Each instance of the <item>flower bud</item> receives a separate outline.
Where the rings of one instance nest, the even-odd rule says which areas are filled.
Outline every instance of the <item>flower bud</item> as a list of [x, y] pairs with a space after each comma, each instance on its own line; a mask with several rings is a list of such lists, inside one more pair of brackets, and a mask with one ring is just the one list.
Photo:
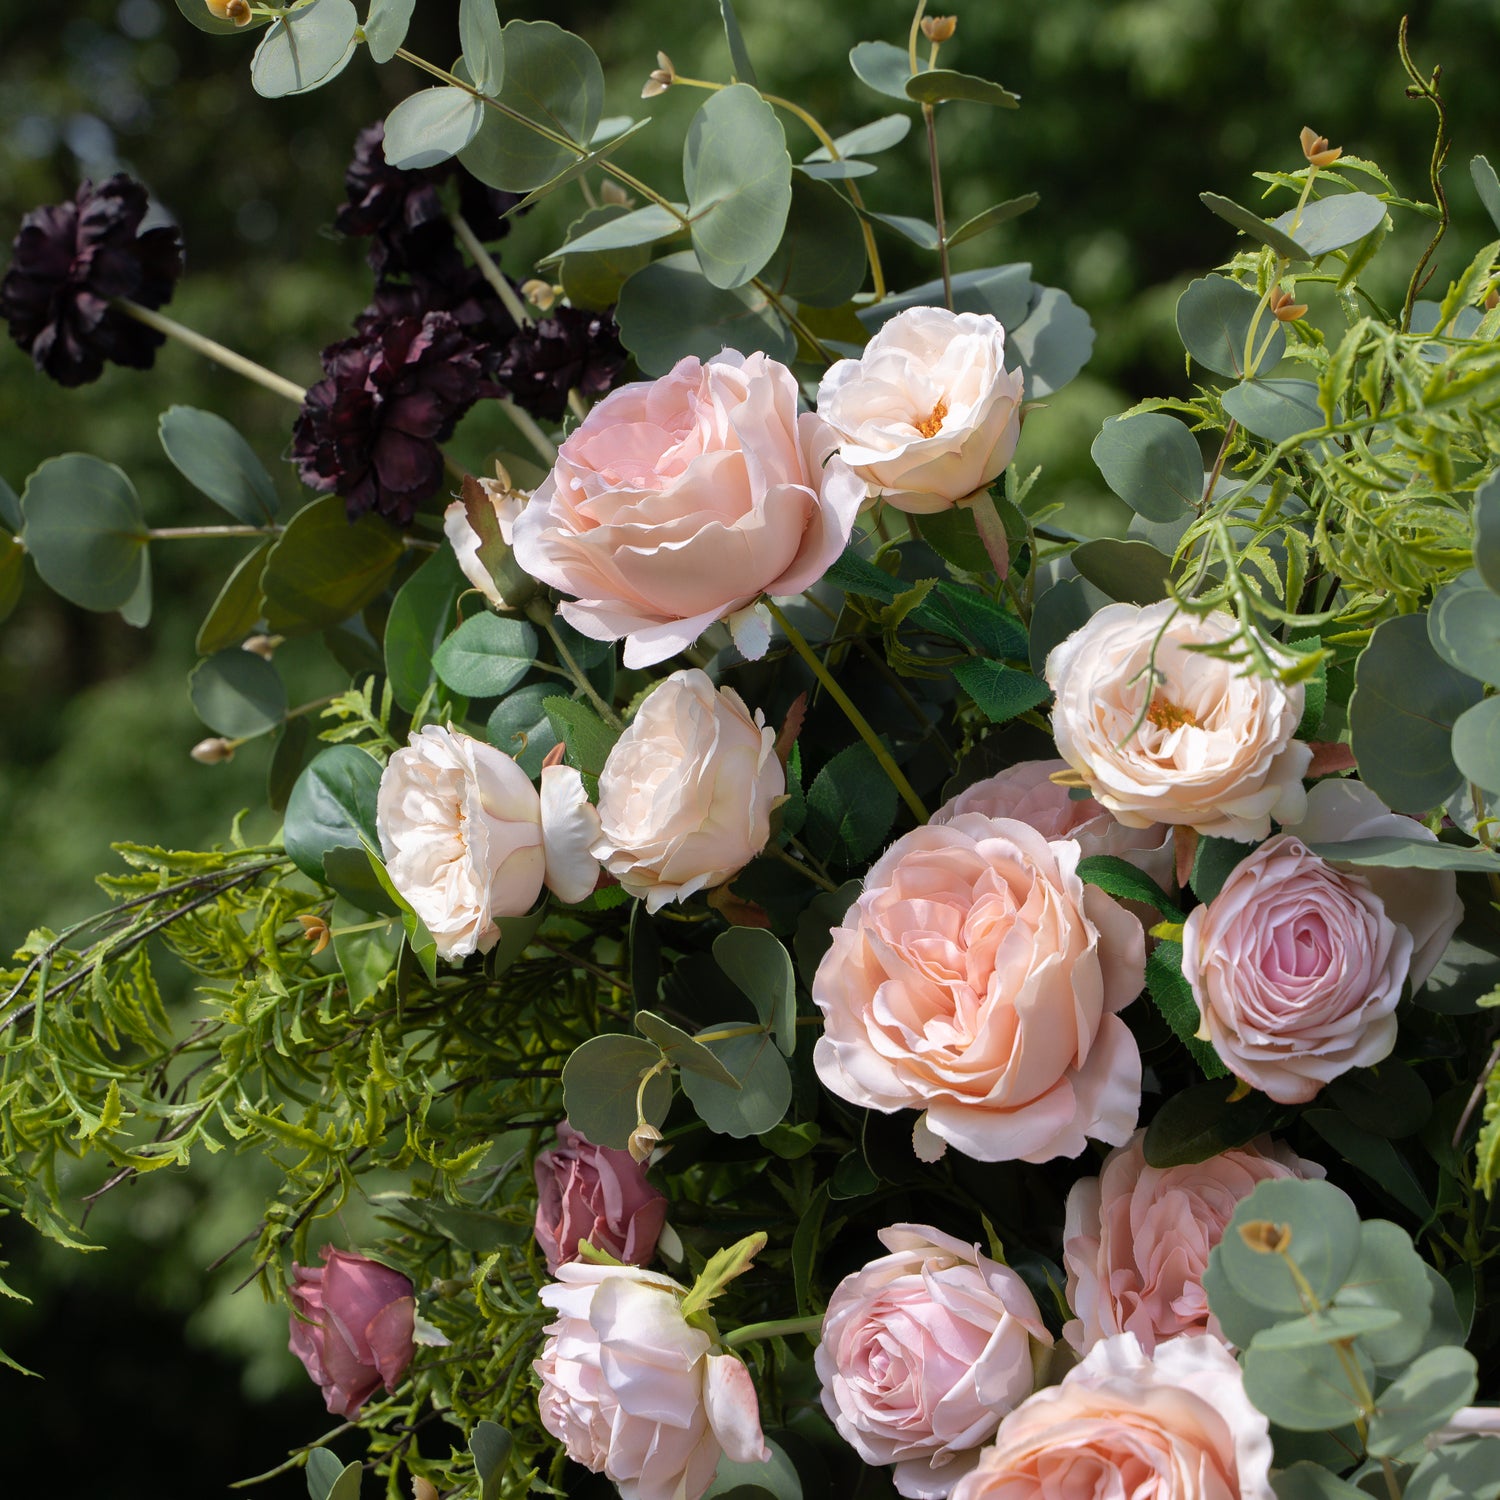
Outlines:
[[224, 763], [232, 760], [234, 753], [234, 746], [228, 739], [221, 737], [209, 737], [197, 743], [190, 752], [191, 758], [202, 764], [213, 765]]
[[921, 23], [921, 29], [925, 37], [935, 45], [948, 41], [954, 36], [956, 29], [956, 16], [925, 16]]
[[323, 918], [315, 914], [299, 914], [297, 919], [302, 926], [306, 940], [313, 945], [311, 951], [314, 957], [323, 951], [329, 944], [331, 937], [331, 929]]
[[675, 80], [675, 69], [670, 58], [664, 52], [658, 51], [657, 56], [658, 67], [651, 72], [641, 94], [642, 99], [655, 97], [665, 92]]
[[628, 1141], [628, 1153], [637, 1164], [645, 1164], [662, 1140], [660, 1131], [642, 1118], [631, 1134]]
[[413, 1475], [411, 1479], [413, 1500], [439, 1500], [439, 1491], [433, 1483], [424, 1477]]
[[1330, 166], [1342, 156], [1342, 148], [1330, 148], [1327, 138], [1316, 134], [1311, 127], [1303, 127], [1300, 133], [1300, 142], [1303, 153], [1310, 165], [1321, 168]]
[[612, 179], [608, 179], [599, 187], [599, 196], [602, 203], [611, 206], [629, 207], [634, 200], [622, 185]]
[[1281, 322], [1297, 321], [1305, 315], [1308, 309], [1306, 304], [1294, 303], [1289, 293], [1277, 288], [1269, 295], [1268, 306], [1274, 317]]
[[258, 634], [248, 637], [242, 644], [242, 649], [257, 655], [267, 661], [271, 661], [277, 648], [283, 642], [284, 637], [265, 634]]
[[560, 289], [549, 282], [538, 278], [532, 278], [520, 284], [521, 295], [534, 307], [543, 312], [548, 311], [556, 302]]
[[253, 17], [250, 6], [246, 0], [205, 0], [206, 7], [216, 19], [232, 21], [236, 26], [242, 27], [250, 23]]

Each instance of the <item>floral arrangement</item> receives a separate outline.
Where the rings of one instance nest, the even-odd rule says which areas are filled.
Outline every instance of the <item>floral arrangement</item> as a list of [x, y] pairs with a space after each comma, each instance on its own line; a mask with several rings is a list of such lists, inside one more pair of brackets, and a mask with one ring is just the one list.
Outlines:
[[[250, 78], [263, 95], [301, 94], [366, 61], [434, 78], [357, 139], [336, 229], [367, 240], [373, 298], [305, 391], [163, 313], [184, 263], [174, 228], [143, 229], [146, 189], [120, 176], [25, 218], [0, 285], [0, 312], [41, 373], [75, 386], [177, 339], [288, 399], [296, 499], [223, 416], [175, 405], [160, 420], [171, 463], [234, 524], [153, 531], [128, 476], [101, 456], [61, 454], [0, 495], [7, 604], [27, 568], [80, 607], [150, 617], [150, 548], [203, 534], [244, 536], [248, 549], [203, 624], [190, 685], [210, 765], [269, 735], [279, 839], [196, 852], [127, 845], [98, 917], [27, 941], [0, 999], [0, 1208], [66, 1245], [82, 1242], [79, 1197], [227, 1147], [274, 1161], [278, 1185], [239, 1246], [337, 1424], [295, 1453], [315, 1500], [354, 1500], [367, 1476], [418, 1500], [515, 1495], [1041, 1497], [1281, 1498], [1500, 1496], [1494, 1189], [1500, 1170], [1497, 698], [1500, 681], [1500, 240], [1424, 300], [1448, 216], [1442, 95], [1399, 40], [1412, 93], [1437, 109], [1430, 200], [1403, 196], [1378, 168], [1304, 129], [1297, 159], [1262, 175], [1276, 219], [1209, 192], [1229, 257], [1176, 307], [1195, 395], [1147, 401], [1103, 425], [1092, 458], [1131, 518], [1122, 535], [1080, 537], [1014, 457], [1021, 428], [1088, 360], [1088, 318], [1020, 263], [955, 274], [948, 253], [1035, 206], [1031, 193], [954, 227], [945, 220], [938, 121], [1020, 102], [999, 84], [949, 66], [962, 32], [919, 6], [907, 39], [855, 47], [856, 124], [840, 136], [761, 84], [724, 0], [731, 82], [689, 79], [662, 53], [642, 97], [696, 88], [678, 202], [624, 166], [645, 119], [602, 119], [602, 68], [582, 38], [463, 0], [452, 70], [404, 49], [414, 0], [177, 0], [201, 30], [256, 36]], [[875, 209], [877, 161], [919, 125], [932, 171], [932, 220]], [[287, 639], [323, 638], [327, 696], [292, 710], [276, 659]], [[537, 267], [502, 264], [513, 215], [556, 214], [558, 249]], [[933, 256], [933, 280], [894, 292], [879, 255], [891, 233]], [[1399, 306], [1386, 304], [1395, 224], [1431, 229]], [[153, 940], [197, 976], [190, 1001], [162, 998]], [[443, 450], [463, 421], [493, 459], [473, 474]], [[1500, 233], [1500, 179], [1476, 156], [1473, 180]], [[346, 1464], [330, 1446], [355, 1427], [367, 1452]]]

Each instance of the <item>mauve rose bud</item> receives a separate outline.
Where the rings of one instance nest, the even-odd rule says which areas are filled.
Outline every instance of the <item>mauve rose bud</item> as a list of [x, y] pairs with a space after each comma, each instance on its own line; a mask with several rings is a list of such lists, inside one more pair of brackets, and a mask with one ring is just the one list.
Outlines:
[[381, 1384], [391, 1392], [412, 1361], [415, 1309], [413, 1284], [404, 1275], [366, 1257], [324, 1246], [322, 1268], [292, 1266], [293, 1282], [286, 1288], [292, 1308], [289, 1345], [323, 1392], [329, 1412], [353, 1420]]
[[643, 1266], [652, 1260], [667, 1210], [667, 1199], [647, 1181], [644, 1170], [627, 1151], [596, 1146], [565, 1121], [558, 1126], [556, 1146], [537, 1155], [534, 1168], [538, 1197], [534, 1234], [547, 1259], [549, 1273], [555, 1274], [560, 1265], [577, 1259], [581, 1240], [625, 1263]]

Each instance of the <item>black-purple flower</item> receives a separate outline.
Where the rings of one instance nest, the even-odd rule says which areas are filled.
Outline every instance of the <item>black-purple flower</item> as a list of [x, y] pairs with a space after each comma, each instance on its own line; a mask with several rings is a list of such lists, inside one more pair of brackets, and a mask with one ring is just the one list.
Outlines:
[[474, 346], [450, 313], [430, 312], [422, 316], [367, 320], [357, 336], [328, 347], [322, 354], [325, 378], [309, 390], [293, 436], [292, 457], [304, 482], [316, 490], [341, 494], [351, 520], [371, 510], [402, 526], [410, 522], [419, 506], [441, 488], [444, 465], [439, 447], [480, 394], [481, 371]]
[[39, 208], [26, 215], [14, 242], [11, 265], [0, 282], [0, 309], [16, 342], [31, 355], [36, 366], [64, 386], [77, 386], [98, 379], [106, 361], [141, 369], [150, 367], [164, 338], [112, 304], [112, 298], [125, 297], [154, 310], [169, 301], [182, 268], [182, 242], [177, 227], [160, 227], [139, 233], [149, 203], [145, 187], [122, 173], [97, 186], [85, 180], [71, 201]]
[[562, 306], [530, 327], [520, 330], [511, 340], [495, 372], [497, 380], [520, 406], [542, 420], [560, 420], [565, 412], [569, 390], [575, 388], [586, 396], [604, 395], [626, 362], [627, 357], [612, 315]]

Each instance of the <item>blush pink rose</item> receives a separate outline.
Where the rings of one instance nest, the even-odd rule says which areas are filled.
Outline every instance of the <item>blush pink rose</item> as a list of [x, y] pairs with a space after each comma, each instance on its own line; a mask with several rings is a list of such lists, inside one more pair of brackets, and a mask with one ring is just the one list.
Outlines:
[[554, 468], [513, 525], [515, 557], [528, 574], [572, 597], [560, 610], [581, 633], [599, 640], [625, 639], [625, 666], [647, 667], [685, 649], [711, 624], [749, 609], [762, 594], [797, 594], [818, 580], [843, 550], [864, 497], [864, 486], [834, 454], [838, 438], [819, 416], [798, 412], [799, 386], [790, 369], [763, 355], [726, 351], [704, 364], [689, 356], [656, 381], [630, 384], [605, 397], [561, 446]]
[[1183, 933], [1183, 969], [1201, 1014], [1200, 1036], [1208, 1039], [1231, 1072], [1282, 1104], [1304, 1103], [1344, 1071], [1377, 1063], [1393, 1050], [1397, 1028], [1395, 1012], [1408, 971], [1413, 942], [1407, 929], [1391, 921], [1380, 898], [1363, 877], [1338, 870], [1310, 852], [1298, 837], [1284, 834], [1268, 840], [1232, 870], [1215, 899], [1190, 913]]
[[406, 1276], [365, 1257], [325, 1245], [323, 1267], [292, 1266], [293, 1278], [286, 1291], [292, 1308], [289, 1347], [323, 1391], [328, 1411], [353, 1420], [378, 1387], [392, 1392], [409, 1365], [414, 1352], [415, 1306], [413, 1285]]
[[1001, 1418], [1029, 1395], [1035, 1385], [1033, 1355], [1053, 1343], [1032, 1294], [1016, 1273], [962, 1242], [926, 1225], [898, 1224], [879, 1233], [889, 1253], [840, 1281], [828, 1304], [816, 1357], [824, 1408], [842, 1436], [869, 1465], [894, 1465], [893, 1481], [900, 1495], [925, 1499], [946, 1496], [993, 1433]]
[[924, 1110], [914, 1138], [920, 1156], [932, 1160], [947, 1143], [976, 1159], [1041, 1161], [1080, 1154], [1088, 1138], [1121, 1144], [1136, 1126], [1142, 1070], [1136, 1041], [1117, 1013], [1140, 993], [1144, 979], [1144, 939], [1140, 923], [1098, 887], [1085, 886], [1075, 871], [1081, 854], [1076, 840], [1048, 841], [1023, 822], [965, 814], [942, 826], [925, 825], [900, 838], [872, 868], [814, 977], [811, 992], [826, 1021], [813, 1055], [818, 1078], [834, 1093], [855, 1104], [889, 1113], [906, 1107]]
[[1188, 648], [1227, 640], [1237, 627], [1231, 617], [1218, 611], [1197, 618], [1167, 600], [1142, 608], [1129, 604], [1107, 605], [1048, 654], [1044, 676], [1056, 695], [1051, 724], [1060, 754], [1088, 786], [1095, 799], [1130, 827], [1145, 827], [1153, 823], [1187, 825], [1205, 834], [1249, 842], [1269, 835], [1271, 820], [1295, 824], [1304, 812], [1303, 778], [1311, 761], [1311, 748], [1293, 738], [1304, 708], [1304, 688], [1242, 673], [1242, 666]]
[[538, 1154], [533, 1167], [538, 1197], [534, 1231], [551, 1273], [577, 1257], [579, 1242], [584, 1241], [628, 1264], [645, 1265], [653, 1258], [668, 1208], [665, 1196], [648, 1182], [645, 1170], [627, 1151], [595, 1146], [565, 1120], [557, 1127], [557, 1145]]
[[1019, 436], [1024, 383], [1021, 373], [1004, 368], [1004, 328], [992, 314], [957, 313], [935, 306], [909, 307], [884, 324], [857, 358], [840, 360], [829, 368], [818, 389], [817, 411], [838, 433], [840, 455], [875, 494], [897, 509], [918, 514], [941, 511], [984, 490], [1010, 464]]
[[756, 1393], [746, 1365], [731, 1353], [716, 1352], [708, 1334], [686, 1322], [680, 1308], [686, 1289], [670, 1278], [629, 1267], [570, 1262], [557, 1269], [558, 1282], [541, 1289], [540, 1300], [557, 1313], [534, 1369], [542, 1382], [538, 1402], [541, 1423], [575, 1461], [613, 1481], [624, 1500], [697, 1500], [711, 1484], [722, 1455], [742, 1464], [767, 1461], [771, 1455], [763, 1440]]
[[1169, 1340], [1148, 1358], [1133, 1335], [1125, 1333], [1100, 1341], [1060, 1384], [1039, 1391], [1003, 1420], [993, 1446], [983, 1451], [977, 1466], [953, 1491], [952, 1500], [1254, 1500], [1275, 1500], [1270, 1475], [1272, 1452], [1268, 1422], [1246, 1396], [1238, 1363], [1216, 1338], [1190, 1336]]
[[1064, 1337], [1082, 1353], [1101, 1340], [1126, 1331], [1134, 1335], [1148, 1356], [1162, 1340], [1205, 1333], [1223, 1338], [1201, 1285], [1209, 1257], [1240, 1201], [1260, 1182], [1283, 1177], [1322, 1178], [1325, 1170], [1266, 1138], [1189, 1165], [1155, 1169], [1145, 1162], [1143, 1129], [1107, 1156], [1098, 1177], [1081, 1178], [1070, 1190], [1066, 1206], [1063, 1250], [1069, 1301], [1077, 1317], [1064, 1327]]
[[[1391, 868], [1367, 865], [1351, 866], [1332, 859], [1335, 868], [1360, 876], [1383, 902], [1387, 916], [1410, 932], [1413, 947], [1408, 978], [1414, 990], [1422, 986], [1438, 963], [1464, 915], [1454, 871]], [[1370, 788], [1355, 780], [1331, 779], [1318, 782], [1308, 793], [1306, 814], [1296, 827], [1297, 836], [1307, 843], [1316, 845], [1390, 836], [1436, 843], [1436, 835], [1414, 819], [1391, 811]]]
[[775, 752], [775, 731], [730, 688], [716, 689], [705, 672], [693, 669], [676, 672], [652, 689], [609, 754], [599, 779], [599, 832], [591, 852], [630, 894], [645, 899], [649, 911], [727, 881], [759, 853], [769, 840], [771, 812], [786, 792], [785, 772]]

